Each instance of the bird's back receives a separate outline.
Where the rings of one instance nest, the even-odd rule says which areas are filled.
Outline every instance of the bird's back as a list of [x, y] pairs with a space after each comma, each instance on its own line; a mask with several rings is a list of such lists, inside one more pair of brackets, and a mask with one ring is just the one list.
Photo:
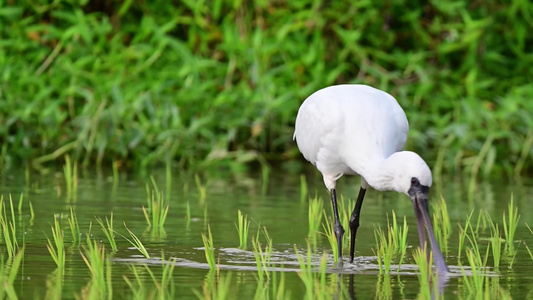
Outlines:
[[[322, 89], [309, 96], [300, 107], [296, 120], [294, 136], [300, 151], [306, 159], [315, 165], [323, 174], [336, 175], [360, 173], [358, 169], [373, 160], [385, 159], [393, 153], [402, 150], [406, 142], [408, 131], [408, 124], [405, 114], [395, 99], [389, 94], [377, 89], [364, 85], [337, 85]], [[347, 158], [361, 166], [352, 163], [350, 167], [346, 164]]]

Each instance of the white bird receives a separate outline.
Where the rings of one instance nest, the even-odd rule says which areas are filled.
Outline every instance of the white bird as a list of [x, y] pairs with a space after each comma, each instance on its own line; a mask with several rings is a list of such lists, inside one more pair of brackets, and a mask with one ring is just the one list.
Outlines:
[[299, 109], [295, 125], [294, 136], [301, 154], [322, 173], [324, 182], [331, 195], [335, 221], [334, 230], [338, 243], [339, 263], [342, 267], [342, 239], [344, 230], [339, 220], [336, 197], [336, 181], [343, 175], [361, 175], [361, 187], [355, 207], [351, 215], [349, 224], [351, 232], [350, 263], [354, 258], [354, 248], [356, 233], [359, 226], [360, 211], [365, 193], [369, 186], [380, 191], [395, 191], [406, 194], [411, 198], [417, 219], [418, 230], [421, 247], [425, 247], [427, 230], [437, 270], [447, 272], [448, 268], [437, 244], [429, 216], [428, 203], [429, 189], [432, 183], [431, 171], [423, 159], [416, 152], [402, 151], [407, 138], [409, 127], [406, 115], [394, 97], [387, 93], [369, 86], [352, 84], [331, 86], [315, 92], [305, 100]]

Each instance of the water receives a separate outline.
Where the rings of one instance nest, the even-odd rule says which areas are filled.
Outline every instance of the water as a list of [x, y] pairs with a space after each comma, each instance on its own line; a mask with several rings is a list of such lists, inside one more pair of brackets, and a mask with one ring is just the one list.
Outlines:
[[[90, 273], [81, 256], [79, 246], [73, 246], [68, 221], [71, 206], [75, 209], [84, 241], [87, 233], [111, 250], [95, 217], [106, 218], [113, 212], [115, 231], [128, 237], [124, 223], [140, 238], [151, 255], [150, 259], [145, 258], [117, 233], [118, 252], [112, 255], [112, 273], [113, 295], [117, 297], [131, 297], [131, 292], [123, 277], [134, 279], [131, 267], [147, 265], [157, 277], [162, 275], [162, 257], [177, 260], [172, 279], [175, 285], [175, 295], [181, 298], [197, 298], [195, 292], [203, 294], [202, 286], [231, 273], [230, 297], [253, 298], [258, 289], [256, 264], [253, 252], [236, 249], [239, 243], [235, 225], [239, 209], [252, 220], [249, 241], [259, 228], [264, 226], [273, 240], [272, 261], [284, 267], [275, 272], [277, 280], [284, 274], [286, 288], [294, 298], [302, 298], [306, 289], [297, 272], [300, 268], [295, 252], [305, 255], [307, 251], [308, 221], [308, 203], [300, 200], [300, 176], [286, 171], [273, 172], [265, 186], [259, 174], [212, 173], [198, 177], [207, 192], [204, 200], [193, 175], [174, 171], [168, 188], [165, 171], [156, 171], [152, 173], [158, 186], [169, 200], [170, 208], [163, 235], [153, 235], [144, 218], [142, 207], [147, 205], [146, 184], [150, 182], [150, 177], [141, 175], [121, 174], [117, 185], [110, 177], [89, 172], [80, 174], [76, 199], [67, 198], [63, 173], [40, 174], [8, 173], [0, 177], [0, 192], [6, 200], [11, 193], [16, 207], [21, 192], [24, 196], [22, 214], [15, 213], [20, 245], [25, 244], [24, 261], [14, 285], [19, 298], [63, 297], [62, 298], [86, 297]], [[419, 245], [412, 205], [408, 197], [394, 192], [382, 193], [370, 190], [363, 205], [356, 247], [356, 265], [346, 263], [342, 272], [334, 270], [332, 256], [328, 253], [328, 270], [327, 281], [333, 292], [337, 290], [338, 297], [377, 298], [415, 298], [421, 290], [412, 251]], [[468, 182], [460, 179], [448, 178], [433, 185], [431, 196], [433, 202], [440, 194], [446, 199], [453, 229], [447, 261], [453, 273], [443, 290], [446, 297], [468, 296], [456, 256], [458, 247], [458, 221], [463, 223], [472, 209], [485, 209], [501, 229], [504, 212], [512, 195], [521, 215], [516, 236], [518, 249], [512, 269], [505, 260], [498, 271], [488, 278], [490, 286], [487, 293], [494, 296], [497, 287], [514, 298], [524, 298], [533, 293], [533, 274], [529, 271], [533, 264], [525, 245], [533, 245], [533, 236], [524, 224], [533, 224], [532, 182], [523, 178], [520, 182], [479, 182], [472, 199], [468, 200]], [[389, 276], [379, 275], [375, 253], [374, 228], [380, 224], [384, 228], [393, 209], [401, 219], [406, 215], [409, 226], [409, 247], [406, 260], [400, 270]], [[65, 232], [66, 266], [62, 281], [46, 246], [46, 239], [50, 237], [54, 216], [58, 217]], [[207, 232], [207, 224], [211, 227], [217, 258], [220, 264], [220, 274], [208, 271], [200, 233]], [[331, 211], [329, 196], [316, 172], [310, 171], [307, 178], [310, 194], [316, 194], [324, 199], [324, 207], [329, 215]], [[346, 198], [356, 198], [359, 187], [358, 179], [347, 177], [338, 182], [338, 193]], [[332, 253], [325, 237], [319, 234], [311, 263], [318, 266], [324, 251]], [[151, 281], [149, 273], [140, 268], [140, 278], [149, 285]], [[35, 219], [30, 223], [29, 201], [34, 207]], [[481, 251], [485, 255], [487, 240], [480, 240]], [[187, 203], [189, 203], [191, 218], [187, 219]], [[348, 251], [347, 245], [343, 252], [346, 258]], [[488, 266], [493, 264], [489, 255]]]

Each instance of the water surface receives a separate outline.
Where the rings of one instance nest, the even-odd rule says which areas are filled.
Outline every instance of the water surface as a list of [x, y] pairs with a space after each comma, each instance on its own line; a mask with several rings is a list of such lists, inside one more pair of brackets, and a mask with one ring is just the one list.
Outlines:
[[[75, 197], [67, 197], [63, 172], [53, 172], [45, 175], [14, 172], [3, 174], [0, 180], [0, 192], [6, 201], [11, 194], [16, 206], [21, 193], [24, 198], [21, 214], [16, 215], [20, 243], [25, 245], [24, 263], [16, 279], [15, 289], [20, 298], [60, 295], [64, 298], [83, 297], [85, 288], [90, 280], [90, 273], [80, 254], [80, 247], [72, 244], [68, 220], [71, 206], [75, 209], [82, 234], [110, 246], [95, 219], [109, 217], [113, 211], [118, 249], [112, 256], [112, 274], [113, 296], [128, 297], [132, 295], [123, 277], [133, 278], [131, 266], [147, 265], [157, 275], [161, 274], [163, 257], [167, 260], [174, 259], [176, 265], [173, 277], [175, 295], [184, 298], [197, 298], [195, 292], [203, 294], [202, 285], [230, 274], [232, 282], [230, 294], [248, 299], [254, 297], [258, 290], [256, 262], [252, 250], [238, 250], [239, 242], [235, 225], [238, 209], [252, 220], [250, 239], [264, 225], [273, 241], [274, 252], [272, 256], [278, 280], [283, 272], [287, 289], [294, 298], [301, 298], [306, 292], [305, 286], [298, 274], [299, 268], [296, 252], [305, 256], [308, 248], [308, 199], [300, 200], [300, 175], [282, 170], [272, 171], [267, 183], [256, 173], [243, 174], [221, 173], [201, 174], [198, 178], [206, 193], [204, 198], [193, 175], [174, 170], [170, 179], [163, 170], [151, 173], [169, 202], [170, 207], [163, 234], [153, 234], [144, 217], [142, 207], [147, 205], [147, 185], [151, 181], [148, 175], [120, 174], [118, 182], [114, 182], [110, 174], [80, 173]], [[356, 264], [351, 265], [346, 260], [343, 271], [335, 270], [329, 244], [320, 233], [313, 248], [312, 263], [317, 267], [324, 252], [328, 256], [328, 280], [334, 288], [338, 286], [338, 297], [375, 298], [416, 298], [420, 291], [420, 284], [412, 252], [419, 245], [412, 205], [407, 196], [392, 192], [382, 193], [372, 190], [367, 193], [363, 206], [356, 247]], [[532, 262], [525, 245], [533, 245], [533, 236], [524, 224], [533, 224], [533, 186], [527, 178], [516, 182], [479, 182], [469, 200], [468, 180], [448, 178], [434, 184], [431, 194], [432, 202], [442, 195], [446, 199], [453, 230], [446, 259], [453, 273], [443, 289], [445, 297], [468, 296], [460, 266], [456, 257], [458, 246], [458, 222], [464, 222], [470, 211], [484, 209], [502, 227], [503, 216], [512, 195], [521, 215], [515, 239], [518, 249], [512, 268], [506, 260], [488, 279], [487, 289], [497, 287], [515, 298], [524, 298], [533, 292]], [[401, 219], [406, 215], [410, 230], [408, 237], [409, 249], [403, 266], [391, 275], [380, 275], [375, 254], [374, 227], [385, 227], [393, 209]], [[46, 247], [46, 238], [50, 237], [54, 216], [58, 217], [65, 232], [66, 266], [62, 281]], [[206, 232], [209, 225], [212, 231], [220, 273], [209, 271], [204, 252], [201, 234]], [[309, 194], [323, 198], [327, 215], [331, 215], [329, 196], [316, 172], [308, 172], [307, 179]], [[338, 186], [338, 198], [355, 198], [359, 189], [359, 178], [347, 177], [340, 180]], [[124, 223], [140, 238], [151, 255], [151, 259], [145, 258], [120, 235], [127, 235]], [[485, 230], [480, 237], [480, 246], [484, 254], [488, 242], [481, 238], [489, 233]], [[35, 219], [30, 222], [29, 201], [34, 207]], [[150, 283], [150, 274], [141, 271], [142, 279]], [[348, 256], [348, 249], [346, 244], [343, 253]], [[187, 206], [190, 210], [190, 218], [187, 217]], [[469, 266], [464, 259], [461, 264]], [[271, 284], [278, 284], [272, 279]]]

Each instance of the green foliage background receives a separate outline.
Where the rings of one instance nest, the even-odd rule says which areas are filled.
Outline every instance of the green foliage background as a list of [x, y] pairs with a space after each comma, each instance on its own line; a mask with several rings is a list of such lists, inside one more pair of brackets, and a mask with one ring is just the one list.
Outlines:
[[87, 164], [120, 161], [135, 167], [148, 166], [167, 161], [179, 161], [181, 166], [204, 164], [301, 158], [292, 137], [295, 114], [301, 102], [315, 90], [337, 83], [366, 83], [393, 94], [405, 109], [411, 124], [408, 148], [420, 152], [437, 171], [483, 170], [485, 174], [522, 173], [533, 170], [533, 85], [533, 4], [526, 0], [500, 1], [318, 1], [306, 0], [284, 1], [224, 1], [110, 0], [86, 1], [0, 0], [0, 135], [2, 164], [9, 165], [19, 162], [31, 162], [36, 168], [70, 153]]

